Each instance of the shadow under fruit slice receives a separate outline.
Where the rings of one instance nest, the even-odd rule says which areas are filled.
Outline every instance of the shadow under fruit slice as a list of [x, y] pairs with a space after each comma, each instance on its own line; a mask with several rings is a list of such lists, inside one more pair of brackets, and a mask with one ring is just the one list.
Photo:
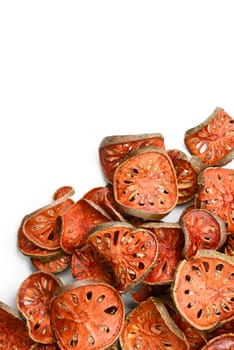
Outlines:
[[222, 219], [223, 219], [227, 227], [227, 231], [234, 232], [234, 170], [232, 169], [217, 167], [210, 167], [205, 169], [199, 174], [198, 179], [198, 189], [197, 194], [195, 200], [195, 207], [208, 210], [217, 215]]
[[23, 281], [19, 287], [16, 298], [17, 306], [18, 309], [25, 318], [26, 320], [30, 338], [37, 342], [46, 344], [48, 343], [52, 343], [56, 341], [54, 333], [51, 327], [50, 316], [50, 309], [49, 307], [51, 299], [57, 289], [62, 286], [61, 280], [54, 276], [55, 275], [39, 271], [40, 272], [35, 272], [30, 275]]
[[230, 116], [221, 108], [216, 108], [212, 114], [205, 120], [200, 124], [186, 131], [184, 136], [184, 140], [185, 144], [190, 152], [194, 155], [200, 158], [202, 162], [208, 166], [221, 166], [226, 164], [232, 160], [234, 155], [234, 119]]
[[185, 259], [180, 262], [177, 267], [171, 289], [173, 299], [178, 310], [185, 319], [194, 327], [201, 330], [210, 330], [217, 326], [234, 318], [234, 259], [214, 250], [199, 250], [196, 255], [187, 260]]
[[31, 349], [30, 347], [35, 343], [29, 336], [25, 321], [20, 317], [17, 311], [12, 308], [8, 305], [0, 301], [0, 350], [12, 349], [23, 350], [27, 349]]
[[123, 326], [124, 314], [124, 304], [118, 292], [111, 286], [103, 282], [85, 280], [68, 284], [59, 290], [51, 301], [51, 321], [56, 334], [58, 346], [64, 350], [70, 350], [81, 349], [85, 350], [90, 349], [100, 350], [105, 349], [112, 345], [116, 341]]
[[172, 209], [176, 206], [178, 197], [177, 181], [174, 167], [170, 158], [166, 152], [159, 148], [147, 147], [148, 148], [143, 148], [129, 154], [119, 165], [115, 171], [113, 181], [114, 196], [117, 203], [122, 209], [127, 214], [142, 218], [146, 220], [158, 220], [170, 213]]
[[157, 257], [158, 247], [157, 241], [153, 233], [143, 228], [136, 228], [130, 224], [117, 221], [95, 226], [90, 232], [87, 239], [87, 243], [93, 247], [107, 262], [113, 270], [116, 282], [116, 289], [122, 293], [127, 291], [141, 281], [152, 268]]
[[164, 136], [160, 133], [150, 133], [152, 134], [118, 135], [108, 136], [104, 137], [99, 146], [99, 158], [103, 173], [108, 182], [112, 183], [113, 179], [113, 175], [116, 168], [125, 156], [126, 156], [131, 152], [140, 148], [152, 146], [161, 148], [165, 150], [164, 141]]
[[174, 322], [169, 314], [165, 305], [161, 300], [150, 296], [146, 301], [141, 302], [138, 306], [133, 309], [127, 314], [123, 328], [120, 335], [120, 343], [123, 350], [134, 350], [138, 349], [143, 350], [166, 349], [174, 349], [187, 350], [189, 349], [188, 344], [184, 335]]

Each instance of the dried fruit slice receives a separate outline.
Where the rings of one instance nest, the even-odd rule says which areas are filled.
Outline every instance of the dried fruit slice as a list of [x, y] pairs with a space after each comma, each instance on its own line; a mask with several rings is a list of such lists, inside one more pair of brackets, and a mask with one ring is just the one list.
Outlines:
[[177, 178], [178, 192], [178, 199], [177, 204], [183, 204], [188, 202], [192, 200], [196, 194], [197, 188], [197, 175], [198, 177], [197, 171], [193, 168], [192, 164], [187, 156], [183, 151], [175, 149], [170, 149], [172, 150], [167, 150], [167, 152], [172, 161], [175, 168]]
[[202, 350], [233, 350], [234, 348], [234, 333], [228, 333], [216, 337], [212, 339], [205, 345], [200, 349]]
[[99, 154], [100, 162], [104, 175], [108, 182], [112, 183], [113, 179], [113, 175], [116, 168], [119, 164], [123, 158], [131, 152], [140, 148], [152, 146], [161, 148], [165, 150], [163, 134], [159, 133], [153, 133], [151, 134], [147, 134], [125, 135], [118, 135], [108, 136], [104, 137], [99, 146]]
[[217, 215], [225, 222], [227, 227], [227, 231], [234, 232], [234, 170], [232, 169], [217, 167], [211, 167], [206, 169], [198, 175], [198, 182], [199, 186], [195, 201], [195, 205], [199, 208], [208, 210]]
[[74, 188], [72, 186], [68, 185], [69, 186], [63, 186], [57, 189], [53, 194], [53, 200], [55, 201], [61, 198], [65, 198], [64, 199], [72, 196], [75, 192]]
[[184, 257], [188, 258], [196, 254], [197, 250], [202, 249], [212, 249], [216, 250], [220, 248], [225, 242], [227, 236], [226, 227], [223, 220], [218, 216], [206, 210], [202, 209], [193, 209], [180, 217], [180, 223], [185, 236], [185, 242], [182, 254]]
[[234, 155], [234, 119], [226, 112], [221, 108], [216, 108], [212, 114], [205, 120], [200, 124], [186, 131], [184, 136], [184, 140], [185, 144], [190, 152], [194, 155], [200, 158], [205, 165], [210, 166], [221, 166], [226, 164], [232, 160]]
[[26, 216], [23, 222], [22, 227], [23, 234], [31, 241], [36, 245], [42, 248], [50, 250], [55, 250], [60, 248], [60, 236], [56, 226], [56, 221], [57, 217], [67, 210], [73, 203], [73, 200], [69, 198], [65, 199], [61, 198], [48, 205], [41, 208]]
[[17, 311], [5, 303], [0, 301], [0, 350], [13, 349], [22, 350], [29, 349], [34, 344], [33, 340], [29, 336], [28, 331], [26, 327], [26, 323], [24, 321], [19, 315]]
[[115, 171], [113, 180], [114, 196], [117, 203], [125, 213], [142, 218], [146, 220], [158, 220], [168, 214], [176, 205], [178, 196], [176, 175], [174, 167], [170, 158], [164, 150], [157, 148], [151, 148], [143, 148], [133, 152], [119, 164]]
[[188, 344], [184, 335], [171, 318], [163, 302], [159, 299], [152, 297], [150, 297], [129, 312], [126, 317], [123, 329], [120, 335], [120, 343], [123, 350], [132, 350], [139, 349], [143, 350], [164, 349], [178, 349], [182, 350], [189, 349]]
[[45, 273], [38, 271], [40, 272], [35, 272], [30, 275], [23, 281], [19, 287], [17, 294], [16, 300], [18, 309], [26, 319], [27, 325], [29, 332], [30, 338], [37, 342], [45, 344], [55, 342], [55, 336], [53, 331], [51, 327], [50, 316], [50, 311], [49, 307], [51, 299], [57, 289], [62, 286], [62, 281], [56, 277], [52, 274]]
[[153, 222], [148, 222], [140, 226], [151, 231], [155, 236], [157, 240], [158, 244], [158, 252], [156, 260], [153, 268], [145, 278], [143, 283], [153, 284], [168, 284], [172, 282], [177, 265], [182, 258], [182, 251], [184, 244], [184, 235], [181, 227], [179, 223]]
[[185, 319], [194, 327], [201, 330], [210, 330], [217, 326], [234, 318], [234, 260], [222, 253], [212, 250], [199, 250], [196, 255], [187, 260], [185, 259], [178, 264], [172, 286], [172, 296], [178, 310]]
[[230, 320], [231, 321], [226, 322], [220, 326], [209, 332], [206, 332], [206, 336], [209, 340], [217, 336], [224, 334], [233, 332], [234, 328], [234, 319]]
[[75, 250], [72, 256], [72, 263], [71, 270], [73, 278], [80, 280], [88, 279], [89, 280], [101, 280], [112, 285], [115, 283], [114, 277], [112, 271], [104, 259], [93, 249], [88, 244], [78, 249]]
[[124, 314], [124, 304], [119, 294], [114, 288], [107, 284], [102, 282], [85, 280], [66, 285], [66, 287], [60, 289], [56, 295], [52, 300], [51, 305], [51, 321], [56, 334], [58, 344], [61, 349], [66, 350], [82, 349], [85, 350], [91, 349], [100, 350], [105, 349], [112, 345], [116, 341], [123, 326]]
[[[18, 230], [17, 237], [17, 247], [21, 253], [22, 253], [27, 256], [40, 259], [42, 261], [47, 261], [56, 257], [60, 254], [61, 250], [59, 247], [57, 250], [50, 250], [43, 248], [40, 247], [36, 245], [32, 242], [25, 236], [23, 232], [22, 227], [23, 224], [21, 224]], [[22, 223], [25, 222], [23, 218]]]
[[116, 280], [116, 287], [118, 291], [125, 292], [141, 281], [152, 268], [157, 257], [158, 247], [157, 241], [153, 233], [143, 228], [136, 228], [130, 224], [121, 222], [112, 222], [100, 225], [93, 228], [90, 232], [87, 241], [111, 266]]
[[230, 256], [234, 257], [234, 233], [232, 233], [228, 235], [226, 241], [224, 245], [224, 250], [225, 254], [229, 255]]
[[173, 305], [169, 305], [167, 302], [166, 306], [170, 315], [174, 321], [184, 334], [185, 335], [189, 345], [189, 350], [200, 350], [202, 346], [204, 346], [205, 345], [207, 341], [206, 337], [206, 333], [198, 330], [195, 328], [183, 318], [179, 312], [175, 309]]
[[63, 250], [68, 254], [72, 254], [76, 248], [83, 246], [86, 242], [86, 237], [89, 230], [93, 227], [101, 223], [111, 221], [110, 217], [106, 211], [92, 201], [87, 199], [81, 198], [62, 215], [59, 216], [57, 220], [58, 225], [60, 234], [60, 244]]
[[71, 263], [71, 255], [70, 255], [66, 253], [62, 250], [60, 250], [60, 254], [59, 254], [53, 258], [52, 258], [48, 261], [42, 261], [41, 259], [37, 258], [31, 258], [31, 262], [34, 267], [38, 270], [43, 272], [56, 274], [63, 271], [69, 267]]

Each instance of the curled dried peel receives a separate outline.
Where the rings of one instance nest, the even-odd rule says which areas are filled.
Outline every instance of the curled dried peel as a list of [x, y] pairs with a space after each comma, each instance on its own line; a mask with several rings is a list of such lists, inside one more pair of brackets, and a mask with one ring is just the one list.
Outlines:
[[185, 132], [184, 140], [187, 147], [192, 154], [200, 158], [205, 165], [210, 166], [221, 166], [226, 164], [232, 160], [234, 155], [234, 119], [230, 116], [221, 108], [216, 108], [212, 114], [203, 122], [195, 127], [190, 129]]
[[76, 282], [68, 285], [58, 291], [52, 300], [51, 305], [51, 321], [56, 334], [58, 344], [61, 349], [66, 350], [82, 349], [85, 350], [91, 349], [100, 350], [105, 349], [112, 345], [117, 339], [122, 328], [124, 317], [124, 305], [122, 299], [114, 288], [107, 284], [102, 282], [85, 280], [87, 281]]
[[187, 260], [185, 259], [180, 262], [177, 267], [171, 289], [173, 299], [178, 310], [185, 319], [194, 327], [201, 330], [210, 330], [217, 326], [234, 318], [234, 259], [228, 257], [224, 254], [213, 250], [199, 250], [196, 255]]
[[150, 296], [146, 301], [141, 302], [138, 306], [133, 309], [127, 314], [123, 329], [120, 335], [120, 343], [123, 350], [133, 350], [138, 349], [142, 350], [155, 349], [178, 349], [183, 350], [190, 349], [184, 335], [171, 318], [165, 306], [161, 300]]
[[119, 164], [115, 171], [113, 181], [114, 196], [117, 203], [125, 213], [148, 220], [156, 220], [160, 219], [166, 215], [177, 205], [178, 193], [176, 175], [174, 167], [170, 158], [162, 149], [150, 147], [146, 147], [133, 152]]
[[143, 228], [136, 228], [130, 224], [121, 222], [110, 222], [110, 223], [99, 225], [90, 231], [87, 241], [109, 264], [113, 271], [115, 277], [117, 290], [121, 292], [125, 292], [141, 281], [153, 266], [157, 257], [158, 247], [157, 241], [154, 235], [150, 231]]

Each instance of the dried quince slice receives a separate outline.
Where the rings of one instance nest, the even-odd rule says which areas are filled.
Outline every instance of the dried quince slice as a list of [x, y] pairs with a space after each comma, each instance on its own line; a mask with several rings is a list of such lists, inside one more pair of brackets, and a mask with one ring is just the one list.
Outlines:
[[217, 215], [224, 220], [228, 232], [234, 232], [234, 169], [225, 168], [217, 167], [208, 167], [201, 172], [198, 177], [198, 189], [197, 194], [195, 200], [195, 206], [198, 208], [205, 209]]
[[151, 231], [155, 236], [157, 240], [158, 244], [158, 252], [156, 261], [153, 268], [145, 278], [144, 283], [153, 285], [166, 284], [170, 284], [174, 276], [175, 270], [179, 262], [182, 258], [182, 251], [184, 244], [184, 236], [180, 223], [152, 222], [148, 222], [140, 226]]
[[116, 289], [120, 292], [125, 292], [140, 282], [152, 268], [157, 258], [158, 246], [157, 241], [153, 233], [143, 228], [135, 228], [132, 224], [114, 221], [109, 223], [99, 225], [95, 227], [90, 231], [86, 242], [90, 245], [108, 262], [112, 269], [116, 280]]
[[180, 262], [177, 267], [172, 284], [171, 290], [173, 299], [178, 310], [185, 319], [194, 327], [201, 330], [210, 330], [234, 318], [234, 259], [220, 252], [213, 250], [204, 250], [198, 250], [196, 255], [187, 260], [185, 259]]
[[166, 151], [167, 152], [172, 161], [175, 168], [177, 178], [178, 192], [178, 199], [177, 204], [183, 204], [188, 202], [192, 200], [196, 194], [197, 188], [197, 182], [198, 170], [193, 167], [193, 163], [190, 159], [183, 151], [175, 149], [171, 149]]
[[233, 159], [234, 155], [234, 119], [222, 108], [217, 107], [214, 111], [208, 118], [198, 125], [186, 131], [184, 136], [184, 140], [185, 144], [190, 152], [194, 155], [200, 158], [202, 162], [208, 166], [220, 166], [224, 165], [228, 163]]
[[58, 278], [51, 274], [39, 271], [37, 271], [29, 275], [21, 284], [18, 289], [16, 299], [18, 309], [23, 316], [26, 320], [29, 332], [30, 338], [37, 342], [46, 344], [48, 343], [52, 343], [56, 341], [54, 332], [51, 326], [50, 317], [50, 301], [56, 290], [63, 285], [62, 281]]
[[146, 147], [153, 146], [161, 148], [165, 150], [164, 139], [163, 135], [160, 133], [151, 133], [149, 134], [116, 135], [108, 136], [104, 137], [101, 142], [99, 146], [99, 154], [100, 162], [104, 175], [108, 182], [112, 183], [113, 179], [113, 175], [116, 168], [119, 164], [121, 160], [131, 152], [140, 148]]
[[234, 333], [227, 333], [219, 336], [215, 337], [207, 342], [207, 344], [202, 347], [201, 350], [233, 350], [234, 348]]
[[182, 331], [177, 326], [169, 314], [165, 305], [160, 299], [153, 297], [149, 297], [148, 299], [142, 302], [128, 313], [126, 317], [123, 329], [120, 335], [120, 343], [123, 350], [132, 350], [139, 349], [143, 350], [166, 349], [173, 349], [188, 350], [189, 348], [186, 338]]
[[10, 349], [14, 349], [21, 350], [30, 349], [34, 342], [29, 336], [28, 330], [26, 326], [26, 322], [22, 319], [17, 311], [5, 303], [0, 301], [0, 349], [3, 350]]
[[124, 317], [125, 313], [123, 301], [118, 292], [111, 285], [98, 281], [83, 280], [68, 284], [62, 288], [56, 293], [51, 302], [51, 321], [57, 338], [57, 342], [60, 348], [64, 350], [68, 350], [81, 349], [86, 350], [90, 349], [101, 350], [110, 347], [118, 338], [123, 325]]
[[119, 164], [115, 171], [113, 181], [114, 196], [117, 203], [122, 209], [127, 214], [142, 218], [146, 220], [158, 220], [170, 213], [177, 203], [178, 195], [177, 182], [175, 170], [172, 161], [165, 151], [159, 148], [153, 147], [146, 147], [131, 153]]
[[185, 242], [184, 247], [182, 253], [183, 257], [188, 258], [196, 254], [197, 250], [202, 249], [214, 249], [216, 250], [223, 246], [226, 240], [227, 235], [226, 228], [224, 221], [218, 216], [213, 213], [208, 211], [204, 209], [193, 209], [180, 217], [180, 222], [185, 238]]

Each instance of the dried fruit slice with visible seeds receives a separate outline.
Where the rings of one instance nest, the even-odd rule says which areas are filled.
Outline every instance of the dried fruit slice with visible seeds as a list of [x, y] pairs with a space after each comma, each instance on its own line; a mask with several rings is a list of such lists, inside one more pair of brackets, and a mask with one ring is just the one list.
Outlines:
[[228, 333], [216, 337], [210, 340], [209, 341], [208, 343], [201, 348], [201, 350], [233, 350], [234, 348], [234, 333]]
[[60, 244], [62, 249], [68, 254], [72, 254], [76, 248], [80, 248], [82, 246], [86, 243], [86, 237], [89, 230], [93, 227], [101, 223], [107, 222], [111, 221], [111, 218], [104, 209], [92, 201], [87, 199], [81, 198], [62, 215], [57, 218], [60, 236]]
[[190, 152], [194, 155], [200, 158], [202, 162], [208, 166], [221, 166], [226, 164], [232, 160], [234, 156], [234, 119], [226, 112], [221, 108], [216, 108], [212, 114], [205, 120], [200, 124], [186, 131], [184, 136], [184, 140], [185, 144]]
[[82, 349], [85, 350], [91, 349], [100, 350], [110, 347], [118, 338], [123, 325], [124, 315], [124, 304], [118, 292], [111, 286], [103, 282], [85, 280], [65, 285], [66, 286], [58, 291], [52, 300], [51, 305], [51, 321], [56, 334], [58, 344], [61, 349], [66, 350]]
[[17, 311], [5, 303], [0, 301], [0, 350], [12, 349], [21, 350], [29, 349], [35, 343], [29, 336], [25, 321], [22, 319]]
[[66, 253], [61, 249], [59, 254], [53, 258], [52, 258], [48, 261], [49, 260], [44, 261], [38, 258], [31, 258], [31, 262], [34, 267], [38, 270], [43, 272], [56, 274], [63, 271], [69, 267], [71, 263], [71, 255], [70, 255]]
[[50, 317], [50, 301], [56, 290], [63, 285], [61, 280], [52, 274], [47, 273], [39, 271], [31, 274], [22, 282], [18, 289], [16, 300], [18, 309], [25, 318], [29, 332], [30, 338], [37, 342], [46, 344], [55, 342], [56, 340], [53, 330], [51, 326]]
[[116, 168], [124, 157], [128, 155], [131, 152], [140, 148], [152, 146], [161, 148], [165, 150], [164, 139], [162, 133], [153, 133], [149, 134], [145, 134], [125, 135], [118, 135], [108, 136], [104, 137], [99, 146], [99, 154], [100, 162], [104, 175], [108, 182], [112, 183], [113, 179], [113, 175]]
[[206, 210], [202, 209], [193, 209], [180, 217], [180, 223], [185, 236], [185, 242], [184, 247], [182, 253], [183, 257], [188, 258], [196, 254], [197, 250], [202, 249], [212, 249], [216, 250], [223, 246], [226, 240], [227, 235], [226, 228], [224, 221], [218, 216]]
[[52, 203], [41, 208], [37, 210], [26, 216], [23, 222], [22, 227], [23, 234], [31, 241], [36, 245], [42, 248], [50, 250], [56, 250], [60, 248], [60, 237], [59, 233], [57, 229], [56, 221], [57, 217], [63, 213], [73, 204], [73, 200], [69, 198], [65, 199], [61, 198]]
[[49, 250], [38, 246], [28, 239], [24, 234], [22, 228], [23, 223], [25, 219], [23, 219], [17, 233], [17, 247], [21, 253], [22, 253], [27, 256], [40, 259], [42, 261], [47, 261], [56, 257], [60, 254], [61, 250], [59, 247], [57, 250]]
[[187, 260], [185, 259], [180, 262], [177, 267], [171, 289], [173, 299], [178, 310], [185, 319], [194, 327], [201, 330], [210, 330], [221, 324], [226, 322], [234, 318], [234, 259], [214, 250], [199, 250], [196, 255]]
[[113, 221], [105, 224], [99, 225], [90, 230], [87, 241], [110, 265], [113, 271], [115, 277], [117, 290], [121, 292], [125, 292], [141, 281], [152, 268], [157, 258], [158, 246], [157, 241], [153, 233], [143, 228], [136, 228], [130, 224], [126, 223]]
[[145, 278], [143, 283], [153, 284], [151, 285], [162, 284], [170, 284], [174, 276], [175, 270], [179, 262], [182, 258], [182, 251], [184, 244], [184, 236], [180, 223], [153, 222], [148, 222], [140, 226], [151, 231], [155, 236], [157, 240], [158, 244], [158, 252], [156, 261], [153, 268]]
[[123, 350], [134, 350], [139, 349], [143, 350], [166, 349], [175, 349], [186, 350], [190, 348], [184, 335], [174, 322], [169, 314], [165, 305], [161, 300], [153, 297], [151, 297], [141, 303], [127, 314], [124, 325], [120, 335], [120, 343]]
[[176, 175], [174, 167], [170, 158], [164, 150], [158, 148], [149, 147], [143, 148], [129, 154], [118, 166], [115, 171], [113, 181], [114, 196], [117, 203], [122, 209], [127, 214], [142, 218], [146, 220], [158, 220], [170, 213], [172, 209], [176, 206], [178, 195]]
[[195, 207], [208, 210], [217, 215], [222, 219], [223, 219], [227, 227], [227, 232], [234, 232], [234, 170], [232, 169], [217, 167], [210, 167], [205, 169], [199, 174], [198, 179], [198, 191], [195, 200]]

